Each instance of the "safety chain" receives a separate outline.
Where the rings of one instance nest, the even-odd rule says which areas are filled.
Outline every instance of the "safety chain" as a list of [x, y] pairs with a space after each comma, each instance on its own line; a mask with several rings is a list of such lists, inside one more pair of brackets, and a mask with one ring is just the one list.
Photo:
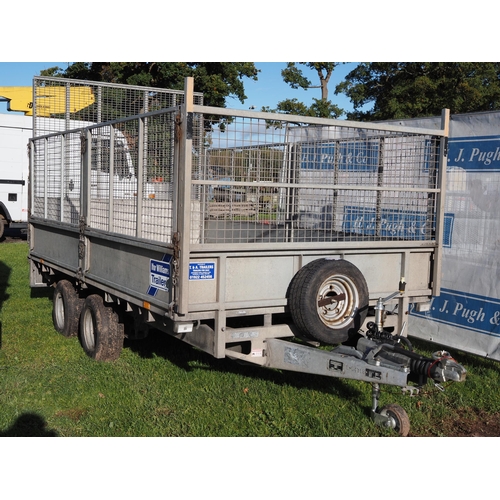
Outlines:
[[177, 113], [175, 117], [175, 123], [174, 140], [176, 143], [180, 142], [180, 141], [182, 137], [182, 126], [181, 128], [182, 123], [181, 114]]
[[172, 268], [172, 272], [171, 281], [173, 286], [176, 286], [178, 284], [179, 266], [180, 244], [180, 237], [179, 232], [174, 232], [172, 240], [173, 242], [173, 249]]

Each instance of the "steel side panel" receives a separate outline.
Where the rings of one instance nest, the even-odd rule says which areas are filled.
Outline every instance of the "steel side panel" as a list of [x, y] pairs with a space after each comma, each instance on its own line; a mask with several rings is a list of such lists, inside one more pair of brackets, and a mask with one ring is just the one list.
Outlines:
[[295, 273], [294, 268], [294, 256], [256, 256], [249, 255], [234, 257], [221, 257], [201, 259], [190, 259], [191, 264], [212, 264], [215, 270], [213, 275], [201, 280], [189, 279], [189, 302], [190, 306], [213, 303], [215, 307], [219, 307], [216, 303], [224, 303], [224, 308], [240, 307], [246, 303], [246, 307], [262, 307], [268, 305], [272, 301], [285, 301], [287, 289]]
[[409, 274], [405, 277], [408, 284], [408, 290], [414, 290], [430, 288], [432, 286], [428, 279], [432, 279], [432, 274], [431, 269], [434, 252], [430, 251], [428, 252], [416, 253], [412, 253], [409, 264]]
[[[303, 265], [324, 255], [303, 255], [291, 253], [287, 255], [267, 255], [257, 256], [250, 254], [235, 256], [216, 255], [190, 259], [190, 263], [211, 265], [214, 270], [202, 279], [189, 279], [189, 305], [191, 311], [199, 310], [197, 304], [207, 305], [207, 310], [228, 309], [232, 308], [277, 306], [286, 304], [287, 290], [294, 275], [298, 270], [300, 261]], [[167, 253], [124, 243], [108, 237], [104, 239], [92, 234], [88, 241], [87, 256], [88, 269], [84, 270], [85, 279], [102, 284], [142, 300], [149, 299], [164, 308], [172, 301], [171, 282], [167, 284], [168, 291], [158, 288], [149, 293], [151, 282], [151, 260], [162, 261]], [[51, 227], [34, 223], [31, 254], [74, 273], [79, 269], [78, 250], [79, 236], [76, 229]], [[400, 279], [403, 275], [402, 252], [346, 255], [346, 259], [358, 267], [366, 279], [372, 300], [389, 294], [396, 290]], [[420, 292], [428, 289], [432, 251], [409, 252], [409, 275], [405, 277], [408, 284], [407, 293], [410, 297], [413, 290]], [[339, 254], [330, 258], [340, 258]]]
[[282, 298], [286, 297], [287, 289], [294, 274], [294, 259], [290, 256], [283, 256], [279, 257], [258, 257], [228, 258], [226, 266], [226, 302], [250, 301], [261, 300], [263, 301]]
[[414, 291], [417, 295], [421, 295], [421, 291], [428, 289], [430, 294], [429, 283], [431, 259], [434, 251], [427, 251], [425, 252], [411, 252], [408, 254], [409, 262], [404, 262], [404, 252], [398, 253], [381, 253], [376, 255], [370, 254], [350, 255], [345, 258], [358, 267], [366, 279], [371, 299], [386, 296], [392, 292], [397, 291], [400, 279], [404, 277], [407, 284], [406, 291], [407, 295], [411, 296]]
[[34, 223], [30, 243], [31, 246], [30, 253], [42, 259], [74, 272], [78, 269], [79, 264], [78, 259], [78, 249], [79, 237], [77, 231], [63, 228], [45, 227]]
[[168, 290], [154, 286], [151, 290], [151, 271], [152, 261], [163, 262], [168, 266], [168, 255], [164, 261], [165, 254], [151, 249], [133, 245], [127, 245], [121, 242], [110, 239], [101, 239], [95, 235], [91, 237], [88, 252], [88, 269], [84, 271], [85, 278], [94, 282], [106, 284], [122, 294], [140, 299], [166, 307], [171, 301], [171, 280], [164, 284]]
[[[257, 257], [255, 253], [250, 252], [244, 255], [230, 255], [214, 254], [212, 258], [208, 252], [204, 258], [191, 258], [190, 263], [207, 264], [213, 268], [213, 272], [204, 279], [189, 280], [189, 303], [191, 311], [200, 310], [199, 305], [209, 309], [219, 309], [248, 308], [285, 305], [288, 287], [299, 267], [317, 259], [326, 258], [338, 259], [342, 258], [339, 254], [324, 255], [318, 254], [305, 255], [292, 252], [286, 255], [274, 254], [263, 254]], [[360, 253], [344, 255], [345, 259], [358, 267], [366, 279], [372, 302], [380, 297], [385, 297], [398, 290], [399, 280], [404, 277], [407, 284], [406, 291], [408, 296], [420, 297], [424, 294], [430, 294], [429, 280], [432, 250], [417, 252], [369, 253]]]

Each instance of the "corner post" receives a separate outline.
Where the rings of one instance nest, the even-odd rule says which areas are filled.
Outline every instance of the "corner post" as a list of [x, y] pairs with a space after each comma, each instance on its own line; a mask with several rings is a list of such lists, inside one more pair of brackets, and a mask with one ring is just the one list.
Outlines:
[[191, 221], [191, 191], [192, 169], [192, 153], [194, 82], [193, 77], [186, 77], [185, 82], [185, 92], [184, 103], [181, 108], [181, 119], [178, 131], [179, 151], [178, 178], [177, 228], [179, 247], [179, 266], [178, 289], [177, 314], [184, 315], [188, 312], [188, 298], [190, 247]]
[[440, 145], [440, 153], [438, 175], [438, 179], [439, 197], [437, 202], [436, 225], [436, 246], [434, 262], [434, 271], [432, 293], [435, 296], [439, 296], [440, 292], [442, 276], [442, 257], [443, 237], [446, 188], [446, 175], [448, 151], [448, 143], [450, 123], [450, 109], [443, 109], [441, 117], [441, 128], [444, 134], [441, 138]]

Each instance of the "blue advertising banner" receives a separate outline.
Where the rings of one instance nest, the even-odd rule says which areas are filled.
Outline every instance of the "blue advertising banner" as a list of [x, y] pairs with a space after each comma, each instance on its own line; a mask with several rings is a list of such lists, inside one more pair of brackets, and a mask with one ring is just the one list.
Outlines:
[[491, 172], [500, 170], [500, 137], [496, 136], [488, 137], [454, 138], [449, 140], [448, 164], [451, 166], [457, 166], [467, 170], [478, 172]]
[[[424, 212], [408, 211], [402, 212], [396, 210], [380, 209], [380, 228], [378, 236], [415, 240], [423, 240], [428, 238], [429, 232], [427, 217]], [[344, 206], [343, 224], [342, 227], [343, 231], [370, 236], [376, 235], [376, 210], [353, 206]], [[454, 214], [444, 214], [443, 243], [443, 247], [451, 247], [454, 221]]]
[[[379, 140], [361, 140], [359, 141], [343, 141], [338, 143], [323, 143], [307, 145], [302, 145], [301, 166], [302, 169], [315, 170], [333, 170], [335, 167], [335, 160], [340, 171], [364, 172], [372, 172], [378, 170], [379, 160]], [[339, 148], [336, 152], [336, 144]]]
[[410, 314], [416, 316], [473, 331], [479, 333], [497, 337], [500, 337], [500, 300], [465, 292], [446, 289], [441, 289], [441, 293], [439, 297], [433, 297], [430, 310], [426, 312], [419, 312], [412, 310]]
[[[427, 223], [427, 217], [425, 213], [413, 212], [403, 212], [386, 209], [381, 209], [380, 214], [380, 229], [379, 236], [416, 240], [423, 240], [428, 232]], [[375, 235], [377, 223], [376, 218], [376, 210], [353, 206], [344, 206], [343, 231], [356, 233], [371, 236]]]

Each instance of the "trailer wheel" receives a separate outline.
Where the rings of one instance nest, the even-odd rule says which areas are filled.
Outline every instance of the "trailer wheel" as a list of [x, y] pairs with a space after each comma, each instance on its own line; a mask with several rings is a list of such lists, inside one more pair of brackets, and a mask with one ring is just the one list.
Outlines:
[[98, 361], [112, 361], [118, 359], [123, 348], [124, 334], [123, 324], [119, 323], [118, 316], [110, 306], [105, 305], [101, 296], [94, 294], [87, 297], [84, 303], [80, 319], [80, 331], [82, 347], [88, 356]]
[[336, 344], [344, 342], [352, 335], [358, 332], [368, 312], [368, 289], [365, 278], [356, 266], [349, 262], [344, 260], [318, 259], [307, 264], [295, 275], [290, 286], [289, 299], [289, 306], [292, 318], [296, 326], [305, 337], [328, 344]]
[[5, 219], [0, 214], [0, 240], [3, 237], [5, 228]]
[[53, 323], [56, 331], [67, 337], [72, 337], [78, 335], [79, 321], [84, 300], [80, 298], [74, 286], [68, 280], [60, 280], [55, 287], [53, 297], [53, 309], [52, 313]]
[[390, 418], [390, 423], [389, 427], [394, 428], [399, 435], [404, 437], [408, 436], [410, 429], [410, 421], [408, 416], [405, 410], [401, 406], [394, 404], [389, 404], [381, 408], [379, 412], [382, 415]]

